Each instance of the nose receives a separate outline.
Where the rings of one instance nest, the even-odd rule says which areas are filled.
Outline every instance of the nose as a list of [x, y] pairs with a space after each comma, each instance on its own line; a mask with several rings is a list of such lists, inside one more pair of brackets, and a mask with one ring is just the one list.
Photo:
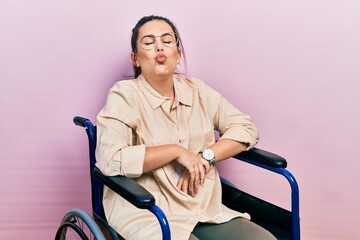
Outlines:
[[163, 51], [163, 46], [164, 48], [162, 41], [156, 41], [156, 46], [155, 50], [156, 52], [160, 52]]
[[159, 44], [156, 46], [156, 52], [162, 52], [163, 50], [163, 46]]

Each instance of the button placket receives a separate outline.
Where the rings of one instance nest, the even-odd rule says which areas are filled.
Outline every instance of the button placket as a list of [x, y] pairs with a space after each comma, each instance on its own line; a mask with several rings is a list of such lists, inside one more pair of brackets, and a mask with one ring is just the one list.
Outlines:
[[178, 123], [178, 106], [175, 106], [177, 107], [173, 107], [170, 111], [170, 115], [172, 120], [172, 128], [176, 134], [177, 141], [181, 144], [180, 133], [180, 129]]

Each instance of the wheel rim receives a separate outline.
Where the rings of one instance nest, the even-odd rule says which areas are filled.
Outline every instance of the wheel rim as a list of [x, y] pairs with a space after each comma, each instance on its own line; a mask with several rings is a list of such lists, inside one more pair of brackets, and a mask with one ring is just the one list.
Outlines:
[[55, 239], [64, 240], [80, 240], [78, 239], [84, 240], [95, 239], [93, 236], [92, 232], [88, 229], [86, 224], [79, 218], [75, 216], [71, 217], [73, 218], [68, 219], [64, 222], [62, 223], [57, 232], [56, 235]]

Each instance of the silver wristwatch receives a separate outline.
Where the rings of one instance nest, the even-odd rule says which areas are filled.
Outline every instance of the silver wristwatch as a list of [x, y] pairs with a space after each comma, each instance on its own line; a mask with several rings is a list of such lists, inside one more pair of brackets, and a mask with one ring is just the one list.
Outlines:
[[199, 152], [202, 153], [202, 157], [210, 163], [210, 165], [214, 165], [215, 159], [215, 154], [213, 150], [209, 149], [204, 149]]

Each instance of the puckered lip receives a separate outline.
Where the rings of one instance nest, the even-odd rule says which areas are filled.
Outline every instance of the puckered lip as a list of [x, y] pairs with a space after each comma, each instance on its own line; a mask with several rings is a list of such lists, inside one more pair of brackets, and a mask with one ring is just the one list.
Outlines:
[[165, 62], [166, 58], [167, 58], [165, 54], [161, 53], [160, 53], [156, 55], [155, 60], [157, 62], [161, 63]]

